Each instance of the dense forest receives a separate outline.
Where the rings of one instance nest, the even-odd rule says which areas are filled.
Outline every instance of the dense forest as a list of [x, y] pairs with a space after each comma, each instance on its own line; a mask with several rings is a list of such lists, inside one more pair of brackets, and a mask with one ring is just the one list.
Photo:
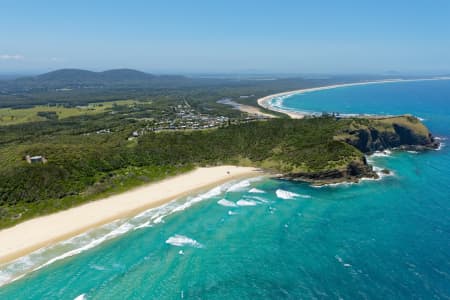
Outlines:
[[[308, 168], [322, 168], [332, 160], [337, 160], [348, 155], [361, 155], [359, 152], [343, 143], [332, 141], [333, 132], [341, 125], [331, 120], [314, 119], [304, 122], [281, 120], [233, 125], [223, 128], [208, 130], [148, 133], [136, 140], [126, 139], [135, 127], [135, 123], [122, 120], [109, 120], [110, 134], [85, 134], [97, 130], [108, 121], [105, 116], [91, 117], [80, 126], [79, 120], [61, 122], [51, 121], [0, 127], [0, 173], [0, 223], [5, 225], [33, 215], [58, 210], [109, 192], [115, 192], [140, 183], [148, 182], [191, 169], [196, 165], [205, 166], [225, 163], [242, 164], [252, 163], [270, 166], [275, 163], [277, 167], [304, 166]], [[47, 163], [29, 164], [23, 159], [26, 155], [46, 157]], [[282, 146], [290, 151], [279, 151]]]
[[116, 70], [96, 73], [82, 70], [62, 70], [38, 76], [0, 82], [0, 130], [0, 227], [9, 226], [32, 217], [53, 212], [128, 189], [135, 186], [191, 170], [196, 167], [229, 164], [261, 167], [265, 170], [285, 174], [286, 178], [314, 182], [327, 182], [337, 180], [354, 180], [362, 176], [375, 176], [362, 153], [407, 145], [431, 145], [433, 141], [426, 128], [414, 117], [404, 117], [382, 120], [357, 118], [344, 119], [328, 115], [294, 121], [279, 113], [277, 119], [252, 117], [217, 100], [226, 99], [254, 106], [258, 98], [274, 92], [333, 83], [358, 80], [353, 77], [340, 77], [316, 79], [286, 78], [269, 80], [213, 79], [192, 78], [181, 76], [157, 76], [132, 70]]
[[[55, 211], [149, 182], [190, 170], [196, 166], [210, 166], [224, 164], [249, 165], [287, 174], [315, 174], [328, 171], [345, 170], [353, 163], [365, 164], [364, 156], [352, 138], [358, 139], [358, 128], [374, 127], [377, 121], [361, 119], [339, 119], [329, 116], [299, 120], [275, 119], [223, 126], [215, 129], [199, 130], [148, 132], [136, 139], [127, 138], [136, 127], [136, 122], [112, 118], [102, 115], [62, 122], [53, 120], [42, 122], [0, 127], [0, 215], [0, 226], [7, 226], [30, 217]], [[45, 157], [45, 162], [29, 163], [24, 159], [27, 155]], [[108, 133], [88, 134], [104, 126], [106, 121], [110, 129]], [[377, 124], [391, 130], [392, 124]], [[425, 128], [418, 121], [414, 121], [420, 129]]]

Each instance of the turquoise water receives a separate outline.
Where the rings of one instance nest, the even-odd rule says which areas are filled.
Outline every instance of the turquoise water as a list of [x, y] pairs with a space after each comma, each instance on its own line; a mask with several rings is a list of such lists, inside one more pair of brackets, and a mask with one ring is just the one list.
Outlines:
[[[56, 257], [55, 261], [24, 277], [0, 288], [0, 299], [130, 299], [405, 299], [449, 299], [450, 293], [450, 150], [444, 146], [441, 150], [424, 153], [394, 152], [389, 155], [378, 154], [369, 158], [375, 165], [393, 170], [395, 174], [376, 181], [365, 181], [359, 184], [316, 188], [303, 184], [260, 178], [229, 183], [205, 192], [147, 212], [129, 220], [122, 220], [30, 256], [0, 269], [0, 282], [19, 274], [21, 270], [39, 267]], [[344, 113], [412, 113], [423, 118], [432, 131], [442, 138], [450, 137], [450, 81], [435, 81], [351, 87], [306, 94], [285, 99], [283, 105], [300, 110], [323, 111], [338, 111]]]

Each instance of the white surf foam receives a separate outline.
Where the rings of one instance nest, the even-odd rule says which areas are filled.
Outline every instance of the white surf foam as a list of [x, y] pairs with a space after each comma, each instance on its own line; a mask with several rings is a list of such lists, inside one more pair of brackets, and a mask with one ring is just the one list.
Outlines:
[[[371, 179], [374, 180], [380, 180], [385, 177], [389, 176], [393, 176], [396, 174], [393, 171], [389, 170], [389, 173], [387, 173], [383, 172], [384, 169], [380, 167], [374, 166], [373, 165], [373, 169], [377, 174], [379, 178], [377, 179]], [[366, 178], [365, 180], [370, 180], [370, 178]], [[365, 178], [361, 179], [364, 180], [364, 179]]]
[[312, 198], [312, 196], [303, 194], [299, 194], [297, 195], [301, 198], [307, 199]]
[[442, 142], [443, 141], [447, 140], [447, 138], [445, 137], [435, 137], [435, 141], [436, 140], [440, 142], [438, 148], [434, 150], [438, 151], [442, 150], [442, 148], [446, 146], [446, 143]]
[[112, 239], [120, 235], [122, 235], [133, 229], [135, 227], [129, 223], [125, 223], [120, 226], [112, 231], [101, 237], [93, 240], [87, 244], [83, 246], [64, 253], [64, 254], [60, 255], [49, 260], [45, 263], [32, 270], [34, 271], [38, 270], [55, 262], [64, 259], [81, 253], [85, 251], [93, 248], [105, 241]]
[[147, 227], [151, 227], [159, 223], [163, 222], [166, 217], [176, 212], [182, 211], [201, 201], [217, 196], [226, 191], [229, 186], [234, 183], [228, 183], [214, 188], [205, 193], [200, 194], [196, 196], [187, 198], [183, 201], [175, 200], [159, 207], [150, 209], [128, 220], [118, 220], [87, 232], [67, 240], [45, 248], [42, 248], [30, 254], [0, 267], [0, 286], [21, 278], [24, 274], [38, 270], [55, 262], [81, 253], [85, 251], [93, 248], [108, 240], [118, 237], [130, 231]]
[[144, 223], [135, 227], [134, 230], [138, 230], [139, 229], [153, 227], [153, 226], [154, 225], [150, 224], [150, 221], [148, 221]]
[[192, 205], [202, 201], [209, 198], [220, 195], [223, 191], [222, 190], [222, 186], [220, 186], [213, 189], [206, 193], [197, 196], [176, 207], [172, 210], [172, 213], [182, 211], [192, 206]]
[[350, 186], [358, 183], [350, 182], [341, 182], [337, 183], [332, 183], [320, 185], [312, 185], [310, 186], [314, 188], [318, 188], [332, 187], [345, 187]]
[[266, 193], [265, 191], [255, 188], [253, 188], [249, 190], [249, 193], [254, 193], [261, 194]]
[[237, 207], [236, 203], [233, 202], [225, 199], [220, 199], [222, 200], [217, 201], [218, 204], [222, 206], [229, 207]]
[[351, 264], [347, 263], [345, 263], [341, 257], [337, 255], [335, 255], [336, 260], [342, 265], [345, 267], [351, 267]]
[[237, 182], [232, 183], [226, 190], [226, 192], [236, 192], [244, 190], [252, 185], [250, 184], [252, 183], [260, 180], [264, 177], [256, 177], [252, 178], [241, 180]]
[[86, 300], [86, 294], [82, 294], [80, 295], [73, 299], [76, 300]]
[[294, 199], [298, 197], [303, 198], [311, 198], [311, 195], [299, 194], [288, 191], [280, 189], [277, 189], [276, 192], [277, 197], [281, 199], [287, 200]]
[[362, 177], [364, 178], [359, 179], [359, 182], [343, 182], [326, 184], [318, 186], [313, 185], [311, 186], [315, 188], [334, 187], [347, 187], [352, 185], [361, 183], [367, 181], [377, 181], [381, 180], [386, 177], [393, 176], [395, 176], [395, 173], [391, 170], [390, 169], [388, 174], [387, 174], [383, 172], [384, 168], [373, 166], [373, 169], [378, 176], [378, 178]]
[[240, 200], [235, 203], [239, 206], [256, 206], [257, 204], [257, 202], [250, 200]]
[[179, 247], [188, 246], [197, 248], [201, 248], [204, 246], [198, 242], [197, 241], [186, 236], [180, 235], [177, 234], [167, 239], [166, 242], [168, 244]]
[[227, 189], [227, 192], [234, 192], [242, 190], [250, 186], [250, 181], [248, 180], [245, 180], [238, 182], [233, 185]]
[[377, 151], [373, 153], [373, 154], [369, 156], [371, 157], [390, 157], [392, 153], [390, 150], [385, 150], [383, 151]]
[[267, 203], [270, 202], [266, 199], [262, 197], [256, 196], [244, 196], [244, 200], [255, 200], [262, 203]]
[[298, 194], [291, 192], [279, 189], [276, 190], [276, 195], [278, 198], [287, 200], [289, 199], [293, 199], [298, 196]]

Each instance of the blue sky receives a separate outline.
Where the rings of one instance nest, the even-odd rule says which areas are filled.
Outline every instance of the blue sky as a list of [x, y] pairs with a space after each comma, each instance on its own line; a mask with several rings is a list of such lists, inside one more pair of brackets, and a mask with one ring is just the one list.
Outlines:
[[0, 72], [38, 72], [70, 67], [97, 70], [116, 68], [134, 68], [150, 72], [265, 72], [298, 73], [379, 73], [393, 70], [403, 72], [450, 72], [450, 0], [421, 1], [415, 0], [380, 0], [374, 1], [358, 0], [303, 1], [203, 0], [166, 0], [128, 1], [80, 0], [72, 1], [26, 0], [0, 1]]

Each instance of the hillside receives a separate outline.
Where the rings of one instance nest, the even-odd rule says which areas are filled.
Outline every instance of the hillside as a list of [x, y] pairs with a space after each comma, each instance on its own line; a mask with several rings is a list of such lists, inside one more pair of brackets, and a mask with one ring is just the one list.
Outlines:
[[[0, 227], [16, 223], [27, 218], [65, 208], [138, 185], [191, 169], [196, 166], [230, 164], [259, 167], [275, 174], [284, 174], [280, 178], [304, 181], [320, 184], [347, 181], [358, 181], [361, 177], [377, 177], [363, 155], [372, 151], [400, 147], [421, 150], [438, 147], [430, 133], [417, 119], [407, 116], [386, 119], [338, 119], [327, 117], [298, 120], [278, 119], [226, 126], [218, 129], [155, 132], [149, 131], [136, 139], [127, 139], [138, 124], [123, 119], [110, 121], [92, 116], [91, 122], [86, 116], [79, 120], [52, 121], [9, 126], [2, 129], [0, 143]], [[43, 155], [47, 163], [29, 164], [23, 159], [26, 155]], [[98, 134], [86, 134], [86, 127], [95, 128], [97, 123], [113, 130]], [[362, 132], [368, 132], [376, 139], [367, 140]]]
[[326, 78], [276, 77], [255, 78], [244, 76], [235, 76], [223, 77], [205, 76], [157, 75], [129, 69], [120, 69], [98, 72], [75, 69], [63, 69], [40, 75], [9, 80], [0, 80], [0, 107], [19, 108], [32, 107], [36, 105], [59, 105], [72, 106], [85, 105], [89, 103], [130, 99], [137, 100], [160, 99], [167, 102], [176, 99], [185, 99], [191, 102], [196, 101], [209, 108], [219, 105], [223, 111], [226, 105], [216, 103], [219, 99], [230, 98], [241, 104], [257, 106], [257, 99], [264, 96], [288, 90], [292, 90], [365, 80], [387, 78], [364, 75], [357, 76], [343, 75], [327, 76]]
[[[342, 142], [363, 154], [371, 154], [377, 151], [382, 151], [390, 149], [422, 151], [437, 148], [439, 144], [425, 126], [416, 118], [409, 115], [404, 116], [365, 118], [352, 118], [339, 120], [340, 126], [335, 128], [332, 139], [336, 142]], [[367, 162], [364, 156], [356, 156], [352, 159], [339, 164], [332, 163], [330, 167], [315, 169], [303, 169], [295, 168], [280, 177], [287, 179], [310, 182], [317, 185], [347, 181], [357, 182], [361, 177], [369, 177], [378, 178], [378, 176]], [[334, 153], [334, 150], [327, 150]]]
[[21, 78], [1, 83], [7, 88], [20, 88], [29, 89], [38, 88], [42, 89], [49, 88], [83, 88], [123, 86], [151, 86], [160, 87], [173, 85], [175, 83], [189, 82], [188, 78], [176, 75], [154, 75], [131, 69], [119, 69], [100, 72], [96, 72], [78, 69], [62, 69], [32, 77], [27, 77]]

